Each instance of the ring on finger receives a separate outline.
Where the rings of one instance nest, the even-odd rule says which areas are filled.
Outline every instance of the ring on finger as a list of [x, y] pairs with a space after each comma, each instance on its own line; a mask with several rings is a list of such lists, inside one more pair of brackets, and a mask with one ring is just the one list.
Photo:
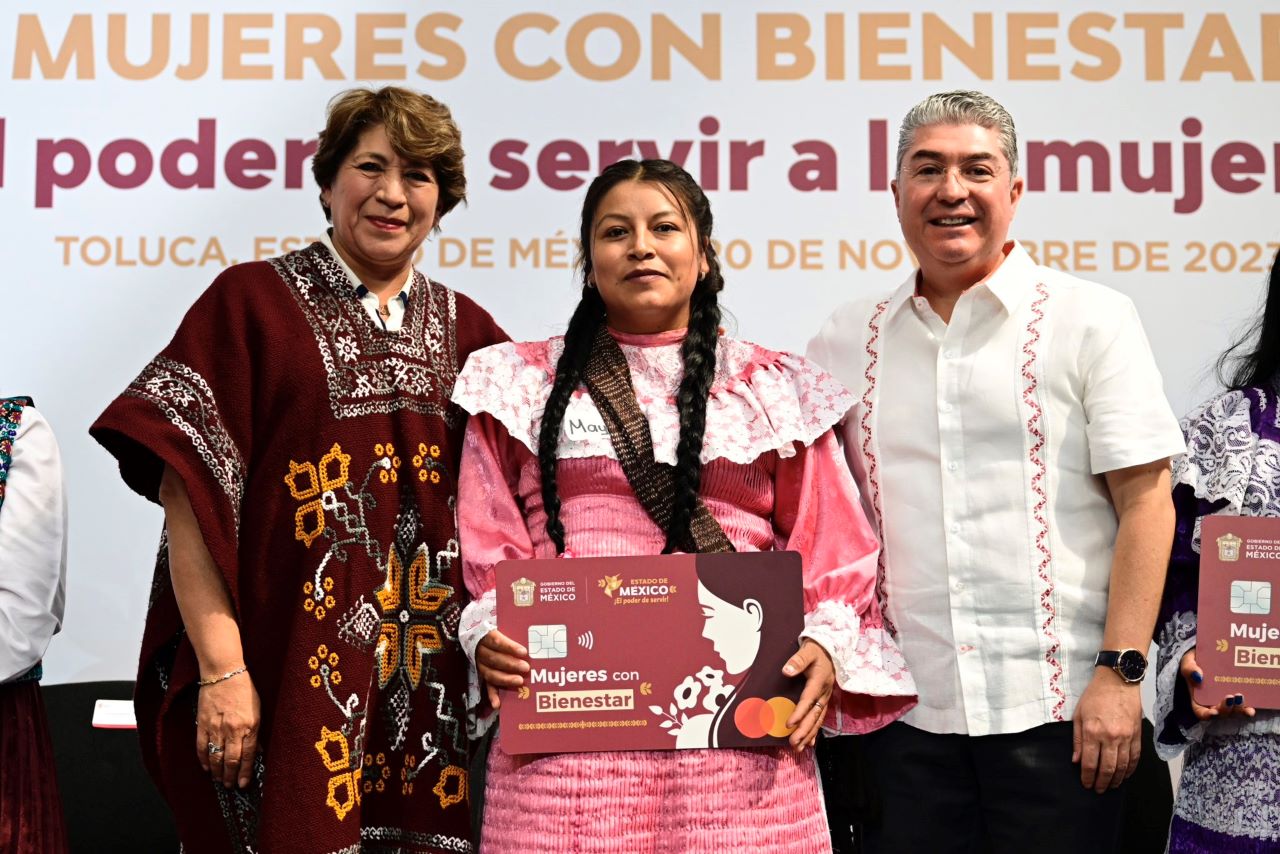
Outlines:
[[212, 756], [215, 755], [222, 754], [224, 750], [223, 746], [215, 744], [214, 742], [210, 741], [207, 745], [207, 753]]

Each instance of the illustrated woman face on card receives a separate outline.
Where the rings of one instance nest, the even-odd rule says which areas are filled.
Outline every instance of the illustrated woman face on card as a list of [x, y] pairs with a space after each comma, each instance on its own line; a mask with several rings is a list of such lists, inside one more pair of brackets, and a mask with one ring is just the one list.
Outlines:
[[709, 590], [699, 580], [698, 597], [704, 619], [703, 636], [712, 641], [713, 647], [725, 663], [727, 672], [735, 675], [747, 671], [755, 661], [760, 645], [761, 630], [763, 623], [763, 608], [757, 600], [750, 598], [743, 600], [740, 606], [720, 598]]

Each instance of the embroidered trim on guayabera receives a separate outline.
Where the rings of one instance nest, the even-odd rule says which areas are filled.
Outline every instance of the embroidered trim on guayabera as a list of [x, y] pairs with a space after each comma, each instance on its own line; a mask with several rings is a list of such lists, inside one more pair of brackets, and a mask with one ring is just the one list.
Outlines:
[[345, 272], [324, 246], [314, 246], [269, 260], [295, 298], [315, 336], [328, 381], [331, 408], [337, 419], [407, 410], [442, 417], [451, 428], [459, 425], [462, 415], [448, 402], [458, 371], [455, 294], [446, 287], [428, 280], [414, 269], [403, 328], [396, 334], [376, 329], [356, 295]]
[[211, 387], [200, 374], [188, 366], [164, 356], [156, 356], [123, 393], [154, 404], [173, 425], [187, 435], [198, 455], [208, 468], [230, 501], [236, 528], [238, 532], [246, 466], [239, 450], [222, 421]]
[[[888, 307], [890, 299], [886, 299], [877, 304], [868, 322], [869, 336], [865, 346], [868, 359], [864, 372], [865, 385], [862, 400], [863, 410], [860, 422], [863, 455], [867, 463], [867, 477], [870, 487], [877, 534], [880, 543], [884, 544], [884, 528], [882, 520], [881, 492], [878, 475], [878, 459], [874, 449], [871, 422], [876, 397], [877, 371], [879, 359], [880, 321]], [[886, 549], [882, 547], [878, 554], [876, 591], [882, 618], [888, 631], [896, 636], [896, 628], [889, 614], [886, 584]]]
[[1061, 660], [1061, 642], [1057, 634], [1049, 524], [1046, 510], [1048, 501], [1044, 482], [1048, 473], [1045, 457], [1046, 439], [1043, 429], [1044, 411], [1040, 399], [1040, 386], [1036, 371], [1039, 356], [1037, 346], [1041, 339], [1040, 325], [1045, 317], [1044, 307], [1049, 295], [1046, 286], [1042, 283], [1036, 285], [1037, 299], [1029, 306], [1033, 316], [1026, 326], [1027, 338], [1021, 350], [1027, 358], [1020, 368], [1025, 384], [1021, 397], [1031, 413], [1026, 422], [1026, 428], [1032, 443], [1027, 454], [1034, 469], [1029, 488], [1036, 499], [1032, 513], [1035, 524], [1034, 541], [1039, 557], [1037, 576], [1041, 584], [1039, 601], [1043, 616], [1039, 629], [1047, 646], [1044, 652], [1045, 659], [1052, 668], [1048, 686], [1056, 699], [1051, 712], [1055, 721], [1062, 721], [1067, 698], [1062, 686], [1064, 669]]

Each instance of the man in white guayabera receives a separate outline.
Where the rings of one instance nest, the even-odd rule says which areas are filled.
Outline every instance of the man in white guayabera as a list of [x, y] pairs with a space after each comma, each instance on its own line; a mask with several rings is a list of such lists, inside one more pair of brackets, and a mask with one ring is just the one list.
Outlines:
[[882, 821], [867, 830], [871, 851], [1109, 851], [1116, 845], [1123, 783], [1136, 767], [1141, 747], [1140, 692], [1173, 529], [1168, 458], [1185, 447], [1134, 306], [1117, 292], [1038, 265], [1008, 232], [1022, 194], [1013, 121], [1004, 107], [979, 92], [949, 92], [931, 96], [911, 109], [901, 125], [893, 192], [901, 229], [920, 266], [893, 294], [838, 308], [811, 343], [809, 355], [852, 388], [858, 401], [842, 425], [846, 454], [882, 540], [880, 594], [919, 689], [920, 705], [867, 742], [883, 804]]

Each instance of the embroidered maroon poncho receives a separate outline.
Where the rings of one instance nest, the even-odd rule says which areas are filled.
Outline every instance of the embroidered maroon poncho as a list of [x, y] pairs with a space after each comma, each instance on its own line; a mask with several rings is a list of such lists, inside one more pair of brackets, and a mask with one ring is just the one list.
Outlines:
[[227, 581], [239, 620], [246, 660], [262, 703], [261, 751], [249, 789], [228, 791], [201, 770], [194, 751], [197, 665], [171, 590], [166, 543], [161, 541], [139, 667], [135, 701], [145, 763], [175, 814], [186, 852], [471, 851], [467, 796], [466, 663], [455, 638], [464, 597], [455, 518], [456, 477], [465, 413], [449, 402], [456, 376], [469, 352], [506, 338], [489, 315], [472, 302], [415, 272], [401, 331], [385, 332], [370, 319], [346, 274], [328, 249], [319, 243], [279, 258], [229, 267], [195, 303], [172, 341], [104, 412], [90, 431], [117, 459], [127, 484], [154, 502], [165, 462], [183, 477], [208, 550]]

